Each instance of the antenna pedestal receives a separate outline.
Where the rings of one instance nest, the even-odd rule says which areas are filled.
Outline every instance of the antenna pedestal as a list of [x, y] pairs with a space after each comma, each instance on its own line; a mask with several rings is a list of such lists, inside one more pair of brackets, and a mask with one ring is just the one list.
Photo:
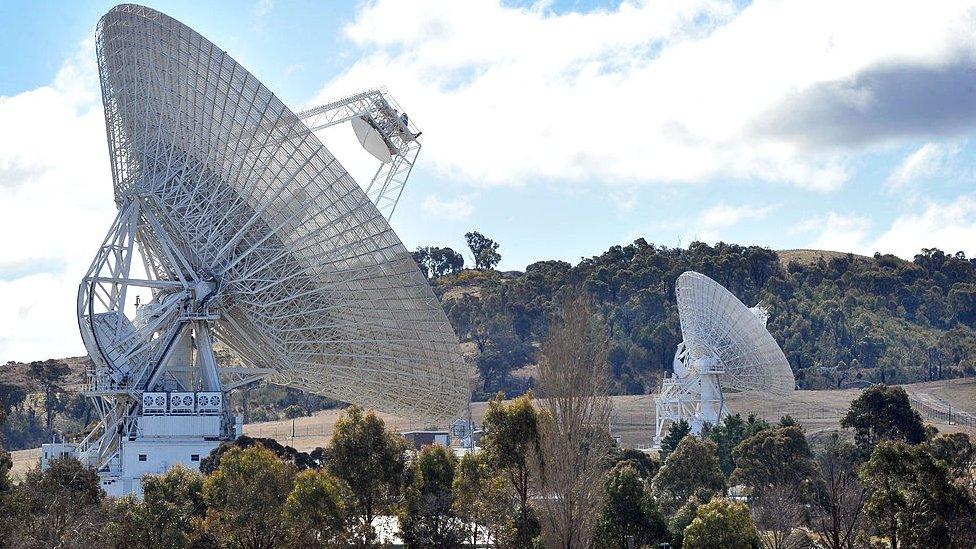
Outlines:
[[661, 393], [655, 398], [656, 410], [656, 425], [652, 448], [659, 449], [662, 441], [673, 424], [683, 420], [689, 424], [692, 434], [699, 435], [705, 424], [716, 425], [725, 412], [719, 376], [723, 373], [717, 360], [713, 357], [706, 357], [696, 360], [694, 364], [688, 365], [689, 358], [684, 342], [677, 347], [674, 362], [674, 376], [665, 378], [662, 382]]

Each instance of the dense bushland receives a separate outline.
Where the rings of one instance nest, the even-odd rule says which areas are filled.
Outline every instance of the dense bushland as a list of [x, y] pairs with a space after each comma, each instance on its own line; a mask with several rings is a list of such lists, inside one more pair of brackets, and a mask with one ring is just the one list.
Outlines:
[[[938, 434], [912, 412], [903, 389], [875, 386], [854, 401], [844, 423], [850, 431], [838, 433], [818, 447], [812, 447], [799, 425], [788, 417], [773, 425], [732, 415], [698, 439], [677, 427], [664, 461], [635, 450], [608, 447], [593, 455], [593, 439], [562, 456], [562, 472], [554, 477], [546, 452], [559, 435], [545, 405], [526, 395], [512, 401], [493, 400], [486, 418], [483, 451], [458, 458], [450, 450], [435, 445], [414, 453], [374, 415], [354, 407], [346, 410], [329, 447], [306, 454], [268, 440], [243, 439], [215, 450], [199, 472], [178, 467], [161, 476], [143, 478], [144, 499], [107, 499], [98, 487], [97, 474], [66, 458], [44, 471], [33, 470], [16, 486], [8, 480], [9, 457], [0, 452], [0, 545], [14, 547], [246, 547], [250, 548], [380, 546], [397, 528], [407, 547], [459, 547], [489, 541], [502, 548], [555, 547], [560, 539], [572, 540], [566, 547], [625, 548], [631, 536], [635, 547], [734, 548], [793, 548], [817, 546], [830, 548], [907, 547], [967, 548], [976, 545], [976, 449], [967, 434]], [[563, 520], [564, 501], [588, 513], [585, 520]]]
[[646, 393], [656, 389], [659, 378], [671, 369], [674, 350], [681, 336], [674, 294], [674, 282], [683, 271], [696, 270], [716, 280], [750, 306], [761, 301], [770, 312], [769, 329], [786, 354], [801, 388], [820, 389], [871, 383], [901, 383], [976, 375], [976, 262], [960, 253], [951, 256], [937, 249], [925, 249], [910, 262], [887, 254], [870, 257], [837, 254], [827, 259], [783, 263], [777, 252], [756, 246], [692, 243], [687, 249], [656, 246], [639, 239], [628, 246], [614, 246], [599, 256], [583, 259], [575, 266], [562, 261], [541, 261], [527, 266], [525, 273], [465, 270], [431, 279], [460, 338], [473, 344], [472, 360], [477, 363], [483, 397], [501, 388], [517, 393], [532, 385], [527, 376], [512, 375], [535, 361], [539, 341], [560, 297], [576, 288], [584, 288], [604, 314], [610, 339], [608, 354], [615, 394]]

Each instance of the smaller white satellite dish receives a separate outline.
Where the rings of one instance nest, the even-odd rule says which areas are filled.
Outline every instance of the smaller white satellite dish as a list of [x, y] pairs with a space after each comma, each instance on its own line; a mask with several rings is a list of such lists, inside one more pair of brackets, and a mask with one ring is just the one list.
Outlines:
[[673, 362], [673, 376], [663, 379], [661, 390], [655, 399], [657, 411], [655, 445], [659, 446], [669, 424], [686, 419], [694, 434], [699, 434], [705, 424], [715, 425], [729, 411], [724, 401], [723, 390], [761, 394], [766, 399], [788, 396], [795, 389], [795, 379], [787, 358], [766, 327], [770, 312], [761, 304], [749, 308], [725, 288], [705, 275], [688, 271], [679, 276], [676, 285], [676, 296], [683, 341], [678, 345]]
[[388, 163], [391, 161], [393, 152], [390, 145], [376, 126], [365, 115], [351, 120], [352, 127], [362, 147], [381, 162]]

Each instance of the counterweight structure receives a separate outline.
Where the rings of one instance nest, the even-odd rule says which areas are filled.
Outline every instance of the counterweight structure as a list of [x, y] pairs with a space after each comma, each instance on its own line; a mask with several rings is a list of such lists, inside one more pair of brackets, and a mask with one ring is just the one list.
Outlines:
[[[42, 466], [67, 453], [98, 469], [108, 494], [139, 493], [142, 474], [162, 472], [178, 462], [194, 466], [222, 441], [239, 435], [241, 424], [228, 412], [226, 391], [258, 379], [409, 417], [439, 422], [457, 417], [468, 399], [466, 371], [453, 330], [427, 282], [375, 203], [391, 214], [420, 147], [416, 131], [381, 92], [366, 92], [365, 103], [347, 100], [319, 110], [320, 114], [347, 108], [358, 121], [361, 141], [386, 145], [390, 158], [374, 179], [371, 200], [312, 132], [322, 124], [307, 114], [308, 125], [225, 52], [179, 21], [146, 7], [121, 4], [100, 19], [95, 37], [118, 214], [78, 290], [78, 326], [93, 362], [87, 390], [101, 421], [82, 443], [44, 444]], [[234, 365], [218, 363], [214, 348], [225, 348]], [[145, 304], [133, 299], [137, 287], [153, 295]]]
[[676, 295], [683, 341], [677, 347], [673, 363], [673, 376], [663, 379], [661, 390], [656, 399], [656, 429], [653, 446], [658, 447], [673, 422], [686, 420], [694, 434], [699, 434], [705, 424], [715, 425], [729, 410], [723, 399], [725, 390], [761, 393], [770, 398], [787, 396], [795, 389], [795, 380], [790, 366], [782, 350], [765, 327], [769, 314], [760, 306], [749, 308], [725, 288], [704, 274], [688, 271], [679, 276], [676, 285]]

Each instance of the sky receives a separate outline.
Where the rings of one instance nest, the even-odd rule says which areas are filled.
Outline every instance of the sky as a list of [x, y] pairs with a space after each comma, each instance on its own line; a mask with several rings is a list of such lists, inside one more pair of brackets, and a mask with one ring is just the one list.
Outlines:
[[[196, 0], [146, 2], [191, 26], [231, 54], [295, 110], [366, 88], [384, 85], [424, 133], [421, 155], [391, 223], [408, 248], [435, 244], [466, 252], [463, 233], [476, 229], [501, 243], [502, 269], [520, 269], [537, 260], [560, 259], [573, 263], [638, 238], [664, 246], [683, 246], [694, 240], [897, 255], [909, 259], [925, 246], [976, 254], [976, 2], [847, 2], [667, 0], [640, 2], [521, 2], [429, 0], [200, 2]], [[0, 341], [0, 362], [83, 354], [75, 312], [77, 286], [115, 214], [93, 44], [94, 27], [111, 2], [44, 2], [0, 0]], [[361, 184], [367, 183], [377, 165], [358, 147], [348, 126], [324, 131], [320, 137]]]

